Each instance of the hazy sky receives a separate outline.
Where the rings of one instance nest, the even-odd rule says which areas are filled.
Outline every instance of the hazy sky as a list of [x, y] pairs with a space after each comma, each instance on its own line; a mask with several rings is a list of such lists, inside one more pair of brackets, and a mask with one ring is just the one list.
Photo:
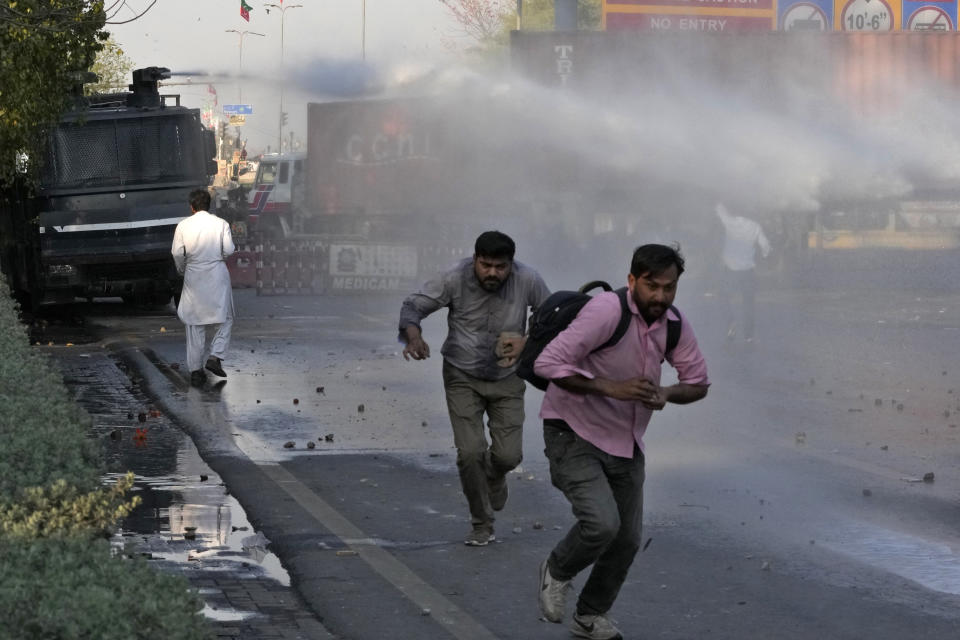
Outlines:
[[[189, 81], [199, 86], [170, 86], [167, 91], [180, 93], [186, 106], [198, 107], [207, 96], [207, 78], [198, 72], [214, 73], [220, 105], [240, 100], [254, 106], [254, 116], [248, 118], [244, 133], [252, 149], [276, 142], [279, 99], [281, 36], [281, 13], [273, 8], [268, 15], [262, 0], [246, 0], [252, 8], [249, 24], [240, 17], [240, 0], [158, 0], [143, 17], [127, 24], [110, 24], [107, 28], [137, 67], [164, 66], [176, 72], [192, 72]], [[332, 98], [361, 86], [371, 70], [415, 61], [438, 61], [451, 56], [451, 46], [458, 43], [456, 26], [439, 0], [366, 0], [366, 67], [361, 65], [363, 0], [286, 0], [281, 4], [303, 6], [286, 10], [283, 31], [283, 56], [288, 73], [300, 76], [285, 85], [285, 109], [289, 114], [290, 128], [299, 134], [305, 127], [306, 102]], [[150, 0], [128, 0], [112, 21], [129, 20], [150, 6]], [[262, 32], [265, 38], [249, 34], [243, 37], [243, 87], [234, 80], [240, 60], [240, 36], [227, 30]], [[313, 87], [313, 92], [296, 91], [296, 85]]]

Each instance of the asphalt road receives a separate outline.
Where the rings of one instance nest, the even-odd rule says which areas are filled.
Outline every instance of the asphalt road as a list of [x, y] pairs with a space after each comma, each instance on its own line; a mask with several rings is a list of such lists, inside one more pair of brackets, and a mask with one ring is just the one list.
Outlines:
[[[685, 407], [671, 406], [653, 419], [647, 438], [648, 455], [644, 538], [650, 544], [638, 557], [611, 615], [627, 638], [935, 639], [960, 637], [960, 467], [960, 374], [954, 358], [960, 347], [960, 296], [881, 287], [814, 290], [768, 281], [758, 298], [758, 340], [752, 345], [725, 342], [722, 303], [695, 282], [682, 290], [677, 304], [690, 316], [707, 357], [713, 386], [706, 401]], [[399, 298], [258, 298], [250, 291], [236, 291], [238, 314], [225, 386], [191, 390], [185, 382], [182, 330], [171, 310], [140, 311], [108, 303], [61, 309], [38, 338], [61, 343], [82, 332], [123, 354], [165, 411], [186, 429], [290, 572], [293, 584], [331, 632], [342, 638], [564, 638], [567, 627], [539, 621], [536, 599], [537, 567], [572, 521], [566, 502], [549, 483], [537, 413], [540, 393], [528, 390], [522, 468], [510, 476], [510, 501], [497, 520], [497, 544], [471, 549], [461, 543], [470, 525], [459, 485], [440, 383], [440, 355], [419, 363], [403, 361], [394, 331]], [[437, 355], [446, 329], [442, 316], [425, 324], [425, 336]]]

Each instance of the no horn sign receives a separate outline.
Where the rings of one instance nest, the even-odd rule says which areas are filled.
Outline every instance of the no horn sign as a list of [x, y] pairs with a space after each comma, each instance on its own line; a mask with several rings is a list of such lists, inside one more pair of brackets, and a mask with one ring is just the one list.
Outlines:
[[807, 0], [802, 2], [798, 2], [791, 4], [785, 3], [779, 7], [780, 14], [778, 23], [781, 30], [788, 31], [827, 31], [832, 30], [833, 16], [833, 0]]

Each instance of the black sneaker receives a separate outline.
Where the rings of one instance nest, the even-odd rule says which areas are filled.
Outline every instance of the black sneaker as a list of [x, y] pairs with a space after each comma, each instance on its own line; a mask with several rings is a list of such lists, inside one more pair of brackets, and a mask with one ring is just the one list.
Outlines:
[[205, 369], [211, 372], [220, 377], [227, 377], [227, 375], [223, 369], [221, 365], [221, 359], [213, 356], [208, 358], [205, 367]]
[[206, 375], [203, 370], [197, 370], [191, 372], [190, 377], [190, 385], [197, 387], [201, 387], [205, 384], [206, 380]]

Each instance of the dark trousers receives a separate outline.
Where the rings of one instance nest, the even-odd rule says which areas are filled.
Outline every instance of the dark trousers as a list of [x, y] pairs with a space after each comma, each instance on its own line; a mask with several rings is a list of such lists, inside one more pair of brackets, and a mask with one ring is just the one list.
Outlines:
[[577, 612], [583, 614], [604, 614], [611, 608], [625, 579], [639, 547], [642, 532], [643, 486], [645, 475], [644, 455], [635, 445], [633, 458], [623, 458], [607, 454], [574, 433], [564, 421], [547, 419], [544, 423], [545, 454], [549, 461], [552, 482], [568, 499], [577, 522], [554, 548], [548, 560], [549, 569], [555, 579], [570, 580], [589, 565], [593, 567], [578, 599]]

